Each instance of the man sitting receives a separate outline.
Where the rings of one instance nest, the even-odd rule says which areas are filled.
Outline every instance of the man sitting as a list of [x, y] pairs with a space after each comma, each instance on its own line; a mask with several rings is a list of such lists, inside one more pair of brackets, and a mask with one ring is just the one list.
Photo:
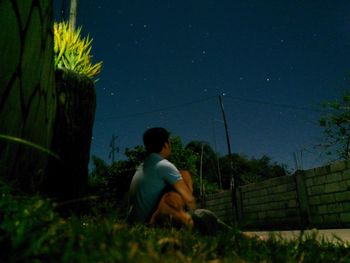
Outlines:
[[168, 186], [172, 186], [180, 195], [184, 201], [188, 209], [192, 210], [196, 208], [195, 198], [194, 197], [182, 178], [180, 173], [174, 165], [166, 159], [171, 155], [171, 147], [169, 139], [169, 132], [163, 128], [151, 128], [144, 133], [143, 137], [143, 141], [148, 155], [146, 159], [138, 168], [131, 182], [130, 191], [130, 198], [131, 210], [128, 219], [129, 223], [148, 223], [150, 220], [152, 215], [156, 210], [158, 203]]
[[166, 129], [156, 127], [146, 131], [143, 136], [143, 141], [148, 155], [146, 159], [138, 168], [134, 175], [130, 186], [129, 201], [131, 206], [131, 210], [128, 217], [128, 222], [131, 224], [142, 223], [147, 225], [150, 221], [154, 212], [156, 212], [159, 203], [163, 195], [169, 190], [169, 186], [179, 194], [189, 211], [186, 215], [191, 215], [187, 222], [191, 225], [193, 220], [195, 229], [205, 234], [213, 234], [219, 231], [225, 231], [231, 228], [215, 216], [217, 215], [206, 209], [196, 209], [195, 199], [190, 188], [186, 184], [177, 168], [172, 163], [167, 160], [171, 153], [171, 147], [169, 139], [169, 133]]

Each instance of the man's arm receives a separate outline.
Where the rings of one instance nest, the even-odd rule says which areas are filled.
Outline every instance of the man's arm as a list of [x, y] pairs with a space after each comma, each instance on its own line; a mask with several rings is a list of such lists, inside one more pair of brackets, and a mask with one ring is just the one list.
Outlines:
[[173, 186], [177, 192], [181, 195], [189, 209], [194, 210], [196, 207], [195, 199], [189, 189], [185, 183], [183, 179], [179, 180], [173, 185]]

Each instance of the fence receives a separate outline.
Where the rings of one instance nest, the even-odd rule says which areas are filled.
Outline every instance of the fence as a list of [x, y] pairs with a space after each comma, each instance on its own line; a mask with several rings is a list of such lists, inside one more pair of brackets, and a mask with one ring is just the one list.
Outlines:
[[[260, 182], [239, 187], [234, 195], [237, 201], [237, 222], [242, 228], [251, 229], [297, 229], [306, 227], [329, 228], [333, 228], [350, 227], [350, 161], [342, 161], [321, 167], [297, 172], [291, 176], [278, 177]], [[221, 219], [229, 223], [236, 222], [236, 212], [233, 202], [233, 196], [231, 191], [225, 191], [223, 192], [205, 197], [203, 201], [203, 207], [211, 210], [217, 214]]]

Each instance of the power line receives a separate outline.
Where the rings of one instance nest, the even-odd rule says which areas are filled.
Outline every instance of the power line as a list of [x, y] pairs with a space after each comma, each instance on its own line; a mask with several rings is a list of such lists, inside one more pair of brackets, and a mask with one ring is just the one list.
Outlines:
[[[155, 109], [150, 111], [140, 112], [129, 114], [124, 115], [107, 117], [98, 119], [97, 118], [96, 122], [107, 120], [116, 119], [121, 119], [135, 117], [150, 114], [167, 111], [192, 105], [197, 104], [216, 98], [216, 96], [211, 96], [206, 98], [178, 104], [166, 107]], [[316, 109], [307, 107], [303, 107], [289, 104], [283, 104], [272, 102], [253, 99], [251, 99], [240, 97], [236, 97], [228, 95], [225, 95], [225, 97], [230, 99], [235, 100], [251, 103], [259, 104], [264, 105], [275, 107], [284, 108], [295, 110], [299, 110], [303, 111], [323, 113], [327, 113], [328, 111], [320, 109]]]
[[149, 111], [123, 115], [117, 116], [107, 117], [96, 120], [96, 122], [101, 121], [113, 119], [120, 119], [134, 117], [150, 114], [160, 112], [167, 111], [178, 108], [192, 105], [201, 103], [216, 98], [216, 96], [213, 96], [202, 99], [196, 100], [195, 100], [188, 102], [174, 105], [166, 107], [156, 109]]
[[259, 104], [277, 107], [283, 108], [287, 108], [295, 110], [300, 110], [304, 111], [315, 112], [326, 113], [327, 111], [319, 109], [314, 109], [307, 107], [303, 107], [287, 104], [283, 104], [265, 101], [252, 99], [245, 98], [239, 97], [235, 97], [227, 95], [225, 97], [235, 100], [243, 101], [245, 102]]

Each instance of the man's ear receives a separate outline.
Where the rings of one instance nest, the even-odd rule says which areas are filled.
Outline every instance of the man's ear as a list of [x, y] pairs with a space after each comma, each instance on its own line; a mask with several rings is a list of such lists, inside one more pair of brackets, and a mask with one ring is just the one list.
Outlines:
[[170, 152], [170, 144], [167, 142], [165, 142], [160, 153], [163, 157], [167, 158], [169, 156]]

